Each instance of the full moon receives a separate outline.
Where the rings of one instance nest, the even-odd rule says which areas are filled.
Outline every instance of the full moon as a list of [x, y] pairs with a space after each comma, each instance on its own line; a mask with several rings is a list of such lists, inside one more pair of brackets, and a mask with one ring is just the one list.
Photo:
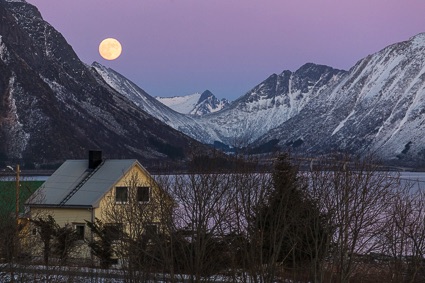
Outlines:
[[120, 55], [122, 51], [122, 47], [119, 41], [113, 38], [106, 38], [100, 43], [99, 48], [99, 52], [102, 57], [107, 60], [113, 60], [117, 59]]

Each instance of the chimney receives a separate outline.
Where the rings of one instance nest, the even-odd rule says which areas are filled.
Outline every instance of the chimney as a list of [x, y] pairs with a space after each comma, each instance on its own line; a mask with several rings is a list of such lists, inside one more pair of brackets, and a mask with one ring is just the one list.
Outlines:
[[102, 161], [102, 151], [98, 150], [90, 150], [89, 153], [89, 163], [88, 168], [91, 169], [95, 169]]

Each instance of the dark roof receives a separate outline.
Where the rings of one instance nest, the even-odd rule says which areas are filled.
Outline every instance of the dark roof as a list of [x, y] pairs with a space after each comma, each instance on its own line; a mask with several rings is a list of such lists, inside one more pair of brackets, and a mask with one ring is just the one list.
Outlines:
[[31, 205], [50, 206], [82, 207], [80, 206], [97, 207], [101, 198], [107, 192], [135, 165], [139, 166], [143, 170], [147, 172], [136, 159], [123, 159], [121, 160], [105, 160], [96, 169], [88, 169], [88, 160], [68, 160], [61, 165], [47, 180], [39, 189], [36, 193], [40, 194], [37, 202], [27, 204]]

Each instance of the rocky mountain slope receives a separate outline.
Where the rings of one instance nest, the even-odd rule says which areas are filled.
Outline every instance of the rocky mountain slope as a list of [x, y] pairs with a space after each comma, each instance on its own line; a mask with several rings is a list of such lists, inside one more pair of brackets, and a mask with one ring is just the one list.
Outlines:
[[194, 117], [176, 112], [148, 94], [142, 89], [117, 72], [96, 62], [92, 64], [93, 68], [106, 83], [113, 89], [124, 97], [133, 102], [137, 108], [142, 110], [150, 115], [167, 124], [173, 128], [186, 134], [198, 140], [202, 141], [206, 140], [211, 141], [218, 139], [214, 134], [211, 135], [204, 127], [204, 126], [194, 119]]
[[[247, 146], [261, 136], [297, 114], [308, 102], [313, 97], [319, 95], [324, 91], [333, 86], [346, 72], [329, 67], [308, 63], [295, 72], [285, 71], [278, 75], [274, 74], [258, 85], [252, 90], [221, 110], [203, 115], [186, 115], [175, 112], [158, 101], [154, 101], [151, 96], [124, 77], [113, 70], [94, 63], [94, 67], [108, 84], [117, 91], [131, 100], [139, 107], [174, 128], [206, 144], [222, 143], [231, 146]], [[211, 93], [205, 92], [203, 97], [212, 98]], [[209, 104], [209, 99], [202, 99]]]
[[323, 153], [334, 151], [346, 151], [359, 154], [368, 152], [377, 154], [385, 160], [419, 163], [425, 161], [425, 32], [403, 42], [397, 43], [387, 47], [380, 51], [361, 60], [332, 87], [323, 92], [320, 96], [313, 97], [305, 107], [296, 116], [272, 130], [256, 141], [255, 145], [260, 146], [274, 141], [279, 148], [290, 146], [295, 151], [312, 154]]
[[189, 114], [198, 116], [202, 116], [211, 113], [217, 112], [224, 109], [228, 107], [230, 103], [227, 99], [224, 99], [224, 98], [220, 100], [213, 95], [208, 89], [201, 94], [199, 99], [193, 109], [191, 110]]
[[330, 67], [308, 63], [304, 65], [296, 71], [292, 72], [287, 70], [278, 75], [274, 74], [235, 101], [227, 108], [215, 113], [201, 117], [199, 121], [213, 132], [219, 137], [219, 141], [232, 146], [247, 146], [261, 136], [299, 113], [309, 102], [314, 97], [320, 96], [324, 92], [334, 86], [346, 73], [345, 71], [334, 69]]
[[88, 149], [98, 148], [103, 150], [106, 156], [115, 157], [139, 158], [143, 162], [149, 163], [182, 158], [196, 145], [203, 146], [148, 114], [108, 85], [94, 68], [82, 63], [66, 40], [51, 25], [44, 21], [36, 7], [24, 1], [0, 0], [0, 144], [0, 161], [9, 160], [22, 160], [35, 163], [54, 163], [70, 158], [85, 158]]

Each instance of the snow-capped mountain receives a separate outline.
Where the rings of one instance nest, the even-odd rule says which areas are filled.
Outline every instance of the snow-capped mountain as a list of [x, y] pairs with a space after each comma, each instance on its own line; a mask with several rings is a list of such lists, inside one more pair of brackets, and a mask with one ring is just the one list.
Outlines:
[[[213, 144], [217, 142], [236, 147], [246, 146], [261, 136], [295, 115], [305, 106], [312, 97], [319, 95], [330, 87], [347, 73], [345, 71], [337, 70], [330, 67], [307, 63], [295, 72], [285, 71], [278, 75], [274, 74], [243, 96], [222, 110], [204, 115], [193, 115], [177, 113], [158, 101], [156, 101], [145, 92], [127, 79], [110, 68], [103, 67], [96, 62], [93, 66], [107, 83], [114, 89], [131, 100], [140, 108], [176, 129], [206, 144]], [[213, 97], [211, 93], [207, 91], [199, 97], [198, 101], [204, 101], [208, 105]], [[198, 102], [199, 110], [203, 104]]]
[[218, 112], [204, 116], [198, 119], [202, 124], [214, 131], [219, 138], [219, 141], [232, 146], [247, 146], [261, 136], [299, 113], [312, 98], [320, 95], [327, 90], [333, 87], [335, 83], [339, 81], [341, 77], [345, 76], [346, 72], [329, 67], [310, 63], [303, 66], [295, 72], [292, 72], [287, 70], [278, 75], [274, 74], [258, 85], [246, 94], [235, 101], [228, 107]]
[[87, 149], [102, 149], [106, 156], [129, 158], [138, 158], [147, 165], [156, 162], [169, 162], [183, 158], [196, 146], [206, 148], [206, 147], [150, 115], [108, 85], [95, 69], [82, 63], [66, 40], [51, 25], [44, 21], [36, 7], [24, 1], [0, 0], [0, 151], [0, 160], [19, 160], [34, 163], [55, 163], [71, 158], [86, 158]]
[[313, 154], [335, 151], [344, 151], [361, 154], [367, 152], [376, 154], [385, 160], [395, 160], [419, 162], [425, 161], [425, 32], [411, 38], [407, 41], [391, 45], [376, 53], [361, 60], [334, 84], [319, 96], [313, 97], [299, 113], [291, 119], [270, 131], [258, 140], [255, 145], [260, 146], [274, 141], [280, 147], [290, 146], [296, 151]]
[[145, 91], [123, 76], [110, 68], [105, 67], [98, 63], [94, 62], [92, 65], [93, 68], [110, 87], [131, 101], [140, 109], [144, 111], [175, 129], [180, 131], [200, 141], [207, 141], [204, 143], [211, 143], [219, 138], [214, 133], [210, 133], [204, 126], [190, 116], [176, 112], [145, 92]]
[[[274, 74], [222, 110], [201, 116], [191, 116], [178, 127], [174, 127], [203, 142], [210, 144], [219, 142], [232, 146], [247, 146], [262, 151], [291, 147], [293, 151], [306, 154], [320, 154], [338, 151], [357, 153], [375, 152], [385, 160], [399, 160], [408, 162], [425, 159], [425, 34], [420, 34], [407, 41], [392, 45], [359, 61], [355, 66], [348, 71], [339, 70], [326, 66], [307, 63], [295, 72], [285, 71], [278, 75]], [[158, 113], [152, 112], [153, 116], [160, 117]], [[172, 126], [175, 122], [166, 122]]]
[[222, 99], [220, 100], [213, 95], [208, 89], [202, 93], [196, 93], [188, 95], [183, 96], [165, 97], [156, 97], [156, 99], [165, 105], [179, 113], [200, 116], [210, 113], [216, 112], [221, 110], [228, 106], [231, 103], [226, 99]]
[[157, 100], [173, 110], [182, 114], [190, 114], [197, 104], [201, 95], [200, 93], [196, 93], [187, 95], [182, 96], [164, 97], [156, 97]]
[[262, 150], [291, 147], [293, 151], [308, 154], [320, 154], [338, 151], [357, 153], [373, 152], [385, 160], [407, 162], [425, 160], [425, 32], [403, 42], [394, 44], [361, 60], [347, 72], [329, 67], [308, 63], [295, 72], [285, 71], [278, 75], [274, 74], [223, 110], [193, 119], [210, 134], [200, 139], [204, 144], [219, 141], [228, 145], [257, 147]]
[[37, 9], [24, 1], [0, 0], [0, 154], [2, 160], [25, 160], [36, 163], [55, 163], [64, 159], [85, 157], [87, 149], [100, 148], [114, 156], [139, 158], [144, 162], [182, 158], [194, 148], [208, 149], [188, 136], [207, 144], [219, 142], [232, 146], [254, 148], [261, 152], [290, 147], [292, 151], [310, 155], [340, 151], [360, 154], [372, 152], [384, 159], [417, 164], [425, 161], [425, 32], [403, 42], [394, 44], [361, 60], [347, 72], [326, 66], [307, 63], [295, 72], [287, 71], [272, 75], [229, 105], [218, 100], [209, 92], [193, 95], [188, 99], [183, 114], [168, 107], [113, 70], [96, 63], [91, 66], [82, 63], [60, 33], [43, 20]]
[[224, 109], [230, 105], [230, 102], [226, 99], [224, 99], [224, 98], [220, 100], [213, 95], [209, 90], [205, 90], [200, 96], [197, 103], [193, 109], [191, 110], [189, 114], [198, 116], [202, 116], [206, 114], [217, 112], [223, 109]]

